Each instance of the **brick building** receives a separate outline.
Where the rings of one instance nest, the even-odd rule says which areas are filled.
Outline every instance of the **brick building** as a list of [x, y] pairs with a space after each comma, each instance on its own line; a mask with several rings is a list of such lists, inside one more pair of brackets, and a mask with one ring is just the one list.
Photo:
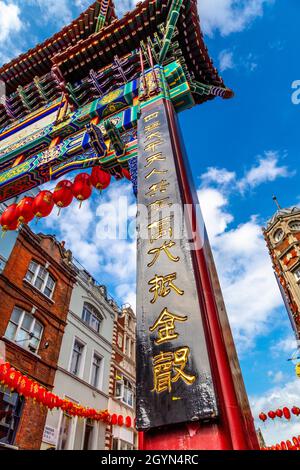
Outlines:
[[124, 306], [119, 314], [116, 314], [113, 333], [113, 346], [109, 386], [109, 396], [108, 409], [111, 414], [130, 416], [132, 421], [132, 428], [127, 428], [108, 425], [106, 431], [106, 435], [105, 450], [132, 450], [137, 449], [137, 433], [134, 428], [135, 416], [136, 374], [136, 318], [131, 306]]
[[268, 247], [277, 281], [282, 294], [293, 329], [297, 340], [300, 346], [300, 207], [293, 207], [286, 209], [279, 209], [275, 214], [268, 222], [267, 226], [263, 230], [264, 236]]
[[[74, 270], [69, 262], [68, 253], [64, 248], [54, 237], [40, 234], [36, 235], [25, 225], [16, 236], [10, 233], [10, 238], [2, 242], [0, 246], [1, 259], [0, 288], [0, 339], [5, 344], [6, 358], [14, 367], [51, 390], [53, 386], [61, 344], [64, 333], [75, 276]], [[0, 393], [0, 446], [11, 446], [21, 449], [40, 449], [47, 411], [39, 406], [34, 404], [32, 400], [25, 400], [16, 394], [9, 395], [1, 388]]]

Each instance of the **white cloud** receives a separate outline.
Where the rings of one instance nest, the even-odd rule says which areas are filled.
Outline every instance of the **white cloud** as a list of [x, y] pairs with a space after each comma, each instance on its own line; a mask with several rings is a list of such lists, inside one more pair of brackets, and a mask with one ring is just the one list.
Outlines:
[[210, 185], [216, 185], [223, 190], [233, 191], [235, 189], [242, 193], [243, 193], [247, 190], [253, 189], [261, 184], [274, 181], [278, 178], [285, 178], [295, 176], [295, 171], [291, 171], [287, 166], [280, 164], [281, 156], [278, 151], [266, 151], [263, 155], [257, 157], [258, 163], [254, 165], [248, 170], [244, 172], [243, 176], [240, 179], [235, 172], [222, 168], [209, 167], [205, 173], [201, 175], [201, 180], [202, 186], [207, 187]]
[[233, 52], [229, 50], [225, 49], [226, 50], [221, 51], [219, 55], [219, 68], [221, 72], [225, 71], [226, 70], [235, 68], [235, 65], [233, 57]]
[[264, 394], [250, 397], [251, 406], [254, 417], [256, 421], [256, 426], [261, 428], [263, 434], [267, 445], [272, 445], [291, 438], [300, 434], [300, 417], [294, 417], [289, 421], [283, 418], [276, 418], [273, 423], [269, 418], [263, 426], [262, 422], [257, 418], [262, 411], [266, 413], [271, 410], [276, 411], [277, 407], [282, 409], [285, 405], [290, 408], [294, 406], [299, 406], [300, 386], [300, 379], [296, 379], [282, 385], [282, 384], [267, 390]]
[[259, 156], [257, 165], [252, 167], [238, 183], [238, 187], [242, 192], [248, 188], [253, 188], [263, 183], [267, 182], [271, 182], [280, 177], [289, 177], [294, 176], [295, 172], [290, 172], [286, 166], [280, 166], [279, 161], [280, 157], [278, 151], [267, 151], [263, 156]]
[[200, 18], [202, 25], [203, 31], [210, 36], [214, 35], [215, 31], [219, 31], [221, 35], [225, 36], [233, 33], [242, 31], [258, 17], [262, 17], [264, 10], [264, 6], [270, 4], [274, 0], [202, 0], [199, 3]]
[[[69, 23], [73, 18], [73, 13], [72, 6], [73, 2], [66, 0], [59, 0], [59, 7], [57, 0], [28, 0], [31, 4], [38, 7], [41, 13], [40, 18], [44, 22], [49, 22], [53, 23], [59, 27]], [[83, 5], [77, 4], [82, 9]]]
[[0, 1], [0, 41], [2, 42], [7, 40], [10, 36], [12, 34], [18, 33], [22, 27], [22, 23], [20, 15], [21, 13], [20, 8], [15, 4], [10, 2], [8, 3], [4, 1]]
[[277, 371], [275, 372], [271, 370], [267, 372], [267, 374], [270, 378], [272, 382], [272, 383], [277, 384], [281, 383], [284, 380], [285, 376], [283, 372], [281, 371]]

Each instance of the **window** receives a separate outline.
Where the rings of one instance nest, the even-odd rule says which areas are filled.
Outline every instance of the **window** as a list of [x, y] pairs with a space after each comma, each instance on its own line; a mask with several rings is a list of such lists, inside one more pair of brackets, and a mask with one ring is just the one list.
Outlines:
[[298, 267], [294, 272], [294, 274], [296, 278], [297, 281], [300, 281], [300, 267]]
[[52, 298], [55, 286], [55, 281], [46, 268], [40, 265], [34, 261], [31, 261], [25, 279], [31, 284], [50, 299]]
[[133, 407], [134, 403], [134, 390], [133, 386], [129, 380], [123, 377], [123, 380], [120, 380], [116, 382], [116, 398], [122, 399], [121, 400], [121, 401], [131, 407]]
[[120, 439], [114, 438], [113, 441], [112, 450], [120, 450], [125, 451], [134, 450], [134, 448], [133, 444], [131, 444]]
[[75, 340], [72, 354], [70, 372], [75, 375], [78, 376], [80, 373], [84, 348], [84, 345], [77, 340]]
[[277, 243], [278, 243], [283, 239], [284, 235], [284, 233], [282, 229], [277, 229], [279, 230], [276, 230], [273, 236], [274, 237], [274, 241]]
[[130, 356], [130, 340], [127, 336], [126, 338], [125, 343], [125, 355]]
[[92, 365], [91, 384], [93, 387], [98, 388], [99, 386], [100, 375], [101, 369], [102, 358], [96, 354], [94, 354], [93, 359]]
[[92, 446], [94, 426], [92, 421], [88, 419], [86, 422], [84, 437], [83, 448], [83, 450], [92, 450]]
[[3, 258], [0, 256], [0, 273], [3, 272], [4, 268], [5, 268], [5, 264], [6, 264]]
[[14, 342], [20, 344], [20, 346], [25, 347], [31, 351], [36, 352], [38, 350], [43, 332], [43, 326], [30, 314], [17, 307], [15, 307], [13, 311], [9, 322], [6, 330], [5, 337]]
[[85, 303], [83, 309], [82, 316], [82, 320], [91, 328], [98, 333], [99, 333], [102, 320], [102, 317], [96, 308], [95, 308], [91, 305], [87, 303]]
[[59, 438], [58, 443], [58, 447], [57, 445], [58, 450], [68, 450], [70, 441], [72, 425], [72, 417], [64, 412], [62, 419], [60, 430]]
[[291, 222], [290, 221], [289, 227], [290, 225], [291, 230], [296, 231], [300, 231], [300, 220], [295, 220]]
[[17, 432], [20, 419], [22, 411], [24, 401], [23, 397], [21, 397], [16, 393], [11, 393], [0, 386], [0, 443], [5, 443], [13, 446], [15, 437]]

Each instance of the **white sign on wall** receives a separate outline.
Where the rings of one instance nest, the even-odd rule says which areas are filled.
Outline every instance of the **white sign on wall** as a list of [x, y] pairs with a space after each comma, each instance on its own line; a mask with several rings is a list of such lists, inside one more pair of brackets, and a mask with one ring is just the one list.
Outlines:
[[51, 426], [46, 425], [44, 429], [43, 438], [43, 442], [48, 443], [46, 444], [56, 445], [57, 441], [57, 429]]

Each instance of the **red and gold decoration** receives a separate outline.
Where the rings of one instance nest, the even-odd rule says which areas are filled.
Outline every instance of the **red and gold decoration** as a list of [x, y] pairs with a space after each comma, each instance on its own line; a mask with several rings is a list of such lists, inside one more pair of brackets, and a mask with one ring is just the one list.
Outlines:
[[100, 191], [104, 190], [110, 185], [111, 179], [111, 175], [103, 170], [98, 166], [94, 166], [92, 170], [91, 175], [91, 183], [93, 187]]
[[80, 174], [76, 176], [73, 184], [72, 191], [75, 198], [80, 202], [80, 207], [82, 203], [82, 202], [86, 200], [90, 197], [92, 193], [92, 189], [91, 178], [89, 174], [87, 173], [80, 173]]
[[24, 224], [28, 224], [34, 217], [34, 212], [33, 208], [34, 198], [30, 197], [24, 197], [17, 205], [16, 212], [18, 224], [20, 225], [26, 223]]
[[16, 202], [5, 209], [0, 218], [0, 222], [2, 229], [3, 233], [4, 232], [11, 230], [16, 230], [18, 225], [17, 214], [17, 206]]
[[293, 440], [281, 441], [282, 442], [271, 446], [261, 448], [261, 450], [266, 451], [293, 451], [300, 450], [300, 434], [297, 438], [295, 435], [292, 439]]
[[300, 414], [300, 408], [294, 405], [291, 409], [287, 407], [283, 407], [281, 410], [280, 408], [275, 411], [270, 410], [267, 414], [266, 414], [262, 412], [259, 414], [259, 419], [264, 422], [269, 418], [273, 420], [276, 418], [284, 418], [289, 421], [293, 415], [298, 417]]
[[39, 219], [42, 218], [46, 217], [50, 215], [53, 209], [54, 205], [53, 195], [50, 191], [44, 190], [39, 193], [35, 198], [33, 204], [33, 212], [35, 217]]
[[[73, 182], [66, 180], [60, 181], [56, 186], [53, 192], [46, 190], [40, 192], [35, 198], [29, 197], [25, 197], [17, 204], [13, 204], [6, 208], [0, 217], [0, 223], [3, 232], [16, 230], [20, 225], [29, 223], [35, 217], [39, 219], [50, 215], [55, 204], [59, 209], [59, 214], [61, 209], [69, 207], [72, 202], [74, 197], [80, 202], [80, 205], [91, 196], [93, 187], [101, 191], [107, 189], [111, 182], [111, 175], [99, 167], [94, 167], [91, 174], [85, 173], [81, 173], [76, 176]], [[123, 170], [128, 172], [130, 178], [128, 170]]]
[[55, 408], [60, 409], [66, 412], [71, 416], [98, 421], [117, 426], [130, 428], [132, 425], [132, 421], [129, 415], [124, 419], [123, 415], [111, 414], [106, 410], [97, 410], [92, 408], [88, 408], [59, 397], [46, 389], [38, 383], [32, 380], [11, 366], [11, 364], [7, 362], [0, 364], [0, 384], [9, 388], [11, 392], [15, 392], [23, 396], [28, 399], [32, 399], [37, 403], [51, 410]]

